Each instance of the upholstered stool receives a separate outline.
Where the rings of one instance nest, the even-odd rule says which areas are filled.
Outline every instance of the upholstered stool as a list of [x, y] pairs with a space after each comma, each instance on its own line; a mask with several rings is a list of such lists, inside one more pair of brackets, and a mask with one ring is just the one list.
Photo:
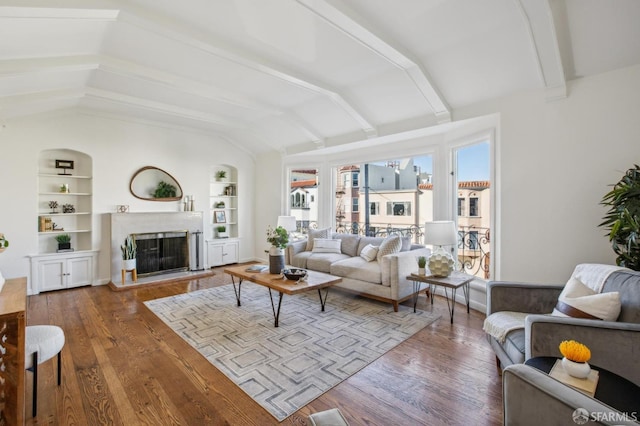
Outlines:
[[61, 351], [65, 343], [65, 338], [63, 330], [59, 326], [43, 325], [27, 326], [25, 333], [25, 369], [33, 372], [33, 394], [32, 409], [33, 417], [36, 417], [37, 405], [37, 387], [38, 365], [52, 358], [57, 354], [58, 358], [58, 386], [61, 386]]
[[131, 272], [132, 276], [132, 282], [137, 282], [137, 269], [135, 268], [130, 270], [126, 269], [122, 269], [121, 271], [122, 281], [123, 286], [125, 284], [126, 274], [127, 272]]
[[340, 411], [336, 408], [312, 414], [308, 416], [307, 421], [307, 426], [349, 426], [346, 420]]

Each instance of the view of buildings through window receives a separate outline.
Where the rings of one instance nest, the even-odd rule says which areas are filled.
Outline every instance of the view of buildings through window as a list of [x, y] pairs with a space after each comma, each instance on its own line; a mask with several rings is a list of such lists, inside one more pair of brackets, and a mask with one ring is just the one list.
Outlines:
[[[335, 208], [335, 222], [334, 229], [338, 232], [366, 235], [384, 236], [394, 233], [411, 236], [414, 243], [422, 243], [424, 223], [433, 220], [434, 205], [433, 188], [439, 182], [433, 182], [432, 156], [417, 156], [374, 163], [344, 165], [336, 168]], [[457, 256], [461, 269], [485, 279], [490, 278], [490, 208], [489, 145], [488, 141], [455, 149], [457, 194], [452, 194], [452, 203], [457, 202], [457, 214], [458, 238]], [[307, 229], [317, 227], [318, 215], [318, 171], [314, 169], [292, 169], [290, 175], [290, 214], [297, 218], [298, 230], [304, 233]]]

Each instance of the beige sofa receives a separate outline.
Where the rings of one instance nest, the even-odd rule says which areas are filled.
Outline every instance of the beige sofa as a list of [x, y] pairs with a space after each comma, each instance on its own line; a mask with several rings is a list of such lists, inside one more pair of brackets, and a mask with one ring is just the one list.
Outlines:
[[383, 256], [379, 259], [368, 261], [360, 256], [363, 248], [368, 245], [380, 246], [385, 238], [377, 237], [366, 237], [350, 234], [333, 233], [329, 238], [341, 240], [340, 253], [318, 253], [312, 251], [313, 244], [305, 240], [293, 242], [287, 247], [286, 260], [290, 266], [327, 273], [341, 277], [342, 281], [337, 287], [370, 298], [393, 304], [394, 311], [398, 312], [398, 303], [413, 297], [413, 283], [405, 278], [418, 270], [416, 256], [430, 256], [431, 250], [423, 246], [411, 244], [407, 236], [403, 241], [402, 251]]

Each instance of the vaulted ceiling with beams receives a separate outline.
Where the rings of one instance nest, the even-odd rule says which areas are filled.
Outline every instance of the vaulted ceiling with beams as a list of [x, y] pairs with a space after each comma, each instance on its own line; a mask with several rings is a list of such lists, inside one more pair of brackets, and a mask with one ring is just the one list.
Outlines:
[[549, 101], [567, 96], [566, 81], [640, 63], [640, 0], [135, 0], [119, 1], [85, 0], [0, 0], [0, 123], [21, 117], [69, 109], [191, 128], [224, 138], [255, 154], [275, 150], [285, 153], [347, 143], [451, 121], [454, 109], [525, 90], [544, 90]]

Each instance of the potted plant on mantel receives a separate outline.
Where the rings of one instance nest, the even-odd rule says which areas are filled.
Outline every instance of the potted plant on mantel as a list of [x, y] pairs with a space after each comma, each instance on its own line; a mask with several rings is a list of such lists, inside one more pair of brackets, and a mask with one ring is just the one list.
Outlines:
[[282, 227], [277, 227], [274, 229], [269, 226], [267, 230], [267, 240], [272, 246], [268, 252], [269, 254], [269, 272], [272, 274], [279, 274], [284, 268], [284, 250], [287, 246], [288, 242], [288, 231]]
[[58, 245], [58, 252], [71, 250], [71, 236], [68, 234], [60, 234], [55, 236], [55, 240], [57, 241]]
[[136, 263], [137, 247], [135, 242], [132, 236], [128, 235], [125, 240], [124, 245], [121, 245], [122, 256], [123, 262], [123, 270], [130, 271], [136, 269]]

